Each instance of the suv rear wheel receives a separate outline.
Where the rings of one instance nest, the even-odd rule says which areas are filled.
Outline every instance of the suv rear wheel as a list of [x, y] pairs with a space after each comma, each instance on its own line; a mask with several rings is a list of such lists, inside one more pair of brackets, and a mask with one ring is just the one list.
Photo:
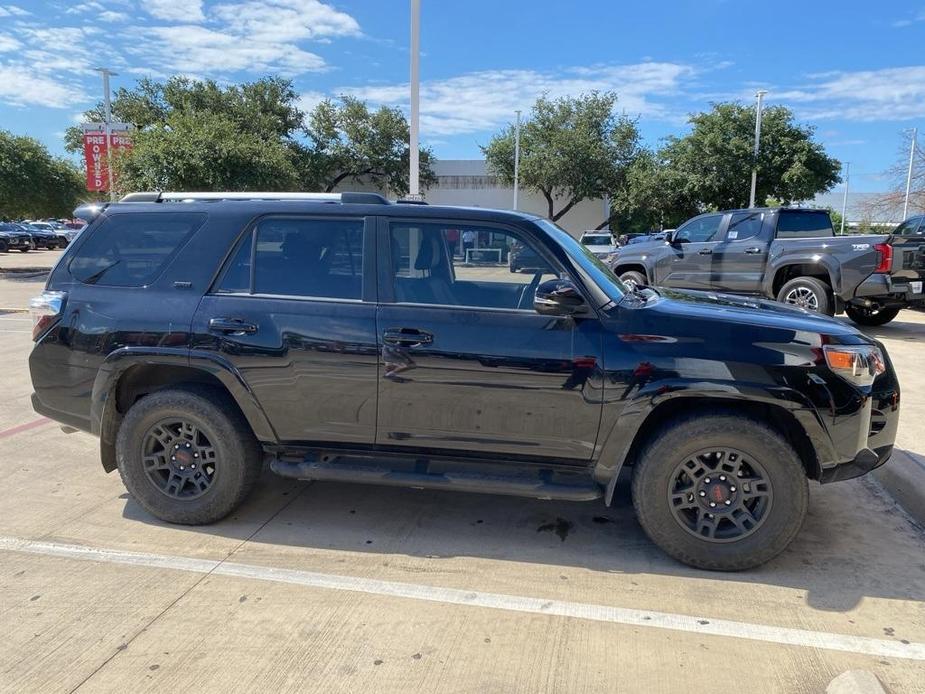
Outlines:
[[160, 391], [142, 398], [130, 408], [119, 429], [116, 444], [118, 468], [125, 486], [142, 507], [156, 517], [167, 522], [183, 524], [203, 524], [215, 522], [232, 512], [247, 496], [256, 482], [261, 470], [260, 448], [247, 423], [228, 399], [209, 389], [178, 389]]
[[777, 296], [777, 301], [827, 315], [834, 315], [834, 300], [832, 296], [830, 287], [822, 281], [813, 277], [799, 277], [784, 284]]
[[866, 326], [878, 326], [883, 325], [893, 320], [899, 313], [901, 307], [883, 308], [857, 306], [849, 304], [845, 307], [845, 312], [852, 321], [859, 325]]
[[639, 521], [650, 539], [673, 558], [697, 568], [732, 571], [755, 567], [771, 559], [787, 547], [800, 530], [808, 506], [808, 484], [801, 462], [792, 447], [774, 430], [752, 419], [732, 414], [716, 414], [685, 419], [670, 425], [654, 436], [641, 453], [633, 476], [633, 501]]

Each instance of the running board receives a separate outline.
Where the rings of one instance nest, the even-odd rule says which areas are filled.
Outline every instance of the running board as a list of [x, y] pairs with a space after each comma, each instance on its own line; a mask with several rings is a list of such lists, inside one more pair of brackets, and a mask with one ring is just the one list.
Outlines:
[[330, 463], [305, 460], [301, 461], [281, 460], [277, 458], [271, 461], [270, 469], [279, 476], [304, 480], [350, 482], [425, 489], [450, 490], [534, 498], [546, 500], [589, 501], [603, 497], [603, 488], [588, 477], [574, 482], [552, 481], [552, 475], [541, 476], [509, 475], [488, 475], [475, 472], [442, 472], [436, 473], [398, 470], [382, 467], [349, 463]]

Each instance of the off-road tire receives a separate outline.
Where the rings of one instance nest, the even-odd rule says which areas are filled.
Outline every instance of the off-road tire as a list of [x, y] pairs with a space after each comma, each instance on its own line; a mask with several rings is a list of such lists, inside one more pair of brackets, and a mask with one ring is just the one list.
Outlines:
[[[654, 434], [641, 451], [633, 470], [632, 497], [638, 520], [651, 540], [670, 556], [687, 565], [707, 570], [736, 571], [756, 567], [781, 553], [797, 535], [806, 515], [808, 503], [808, 486], [805, 472], [798, 455], [777, 431], [749, 417], [731, 413], [718, 412], [675, 420]], [[736, 448], [759, 463], [766, 471], [772, 490], [771, 505], [763, 522], [749, 534], [737, 540], [721, 542], [699, 537], [685, 529], [672, 512], [669, 494], [677, 466], [701, 451], [712, 448]]]
[[848, 317], [855, 323], [862, 326], [879, 326], [887, 324], [895, 318], [901, 309], [901, 307], [897, 307], [885, 308], [874, 311], [849, 304], [845, 307], [845, 311]]
[[626, 271], [619, 275], [620, 279], [625, 282], [632, 282], [638, 287], [646, 286], [648, 282], [645, 276], [641, 273], [637, 271]]
[[790, 305], [796, 305], [789, 302], [787, 298], [792, 292], [808, 291], [812, 293], [816, 306], [802, 306], [821, 314], [830, 316], [834, 315], [835, 303], [831, 288], [825, 282], [813, 277], [799, 277], [785, 283], [778, 293], [776, 301]]
[[[164, 390], [143, 397], [130, 407], [119, 428], [116, 443], [117, 465], [124, 484], [137, 502], [153, 516], [171, 523], [195, 525], [212, 523], [225, 517], [241, 504], [253, 488], [261, 472], [261, 449], [248, 424], [230, 398], [216, 389], [191, 386]], [[199, 497], [192, 499], [173, 498], [156, 487], [145, 472], [142, 449], [147, 432], [160, 421], [177, 416], [190, 421], [206, 434], [216, 453], [216, 473], [210, 487]]]

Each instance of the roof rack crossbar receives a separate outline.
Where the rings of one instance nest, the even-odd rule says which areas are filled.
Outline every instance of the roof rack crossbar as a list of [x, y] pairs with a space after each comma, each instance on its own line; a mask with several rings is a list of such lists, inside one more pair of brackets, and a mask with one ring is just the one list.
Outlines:
[[295, 200], [349, 204], [389, 204], [388, 200], [378, 193], [358, 192], [331, 193], [303, 192], [182, 192], [164, 191], [162, 192], [143, 192], [129, 193], [121, 198], [120, 202], [160, 202], [193, 201], [228, 200]]

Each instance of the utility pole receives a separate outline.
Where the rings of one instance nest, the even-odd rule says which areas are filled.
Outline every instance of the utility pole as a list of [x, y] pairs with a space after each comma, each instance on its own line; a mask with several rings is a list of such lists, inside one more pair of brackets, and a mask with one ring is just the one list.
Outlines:
[[519, 175], [520, 141], [521, 110], [516, 110], [515, 142], [514, 165], [513, 198], [513, 210], [518, 210]]
[[917, 128], [912, 128], [912, 134], [910, 152], [907, 176], [905, 195], [903, 214], [903, 221], [907, 220], [913, 169], [914, 159], [917, 143]]
[[411, 0], [411, 40], [410, 73], [410, 161], [409, 190], [411, 199], [420, 199], [419, 174], [419, 82], [420, 24], [420, 0]]
[[113, 189], [113, 177], [111, 155], [111, 124], [112, 120], [111, 105], [110, 76], [117, 76], [117, 73], [112, 72], [106, 67], [94, 69], [101, 73], [103, 80], [104, 102], [104, 130], [106, 145], [107, 166], [110, 200], [115, 201], [115, 192]]
[[841, 216], [841, 225], [840, 234], [844, 234], [846, 219], [847, 200], [848, 196], [850, 176], [850, 162], [845, 162], [845, 187], [843, 197], [843, 202]]
[[756, 92], [757, 102], [754, 149], [753, 152], [755, 161], [751, 175], [751, 185], [749, 203], [749, 208], [754, 208], [755, 204], [757, 176], [757, 161], [759, 152], [762, 114], [762, 98], [767, 94], [767, 90], [760, 90]]

